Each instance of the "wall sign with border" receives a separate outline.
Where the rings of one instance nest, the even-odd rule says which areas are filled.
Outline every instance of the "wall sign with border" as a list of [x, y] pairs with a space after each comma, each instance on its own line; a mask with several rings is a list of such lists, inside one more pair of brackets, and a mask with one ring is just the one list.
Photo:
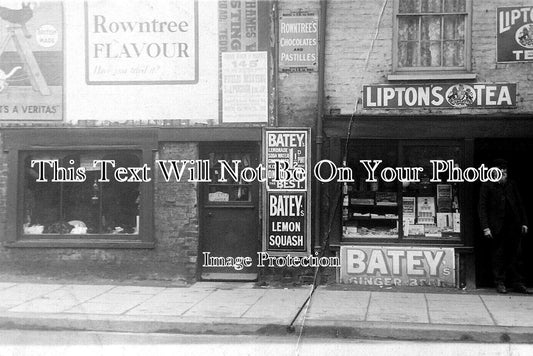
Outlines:
[[161, 0], [153, 2], [139, 0], [123, 1], [90, 0], [85, 3], [86, 49], [86, 84], [194, 84], [198, 82], [198, 6], [196, 0]]
[[5, 2], [5, 11], [10, 11], [14, 14], [27, 14], [27, 21], [23, 23], [17, 22], [16, 16], [3, 16], [0, 21], [0, 121], [63, 121], [64, 112], [64, 37], [63, 4], [59, 0], [36, 3]]
[[[266, 190], [263, 201], [264, 210], [263, 227], [263, 251], [273, 254], [284, 255], [288, 254], [295, 255], [308, 255], [311, 250], [311, 241], [310, 237], [311, 225], [310, 219], [311, 207], [310, 175], [308, 171], [310, 164], [310, 147], [309, 143], [310, 129], [293, 128], [275, 129], [266, 127], [263, 131], [263, 164], [266, 168], [267, 180], [265, 184]], [[284, 167], [297, 167], [303, 169], [305, 173], [305, 180], [301, 182], [273, 182], [276, 161], [288, 163]]]
[[402, 85], [363, 85], [363, 109], [396, 109], [429, 108], [449, 109], [462, 108], [512, 108], [516, 106], [517, 85], [513, 83], [461, 83], [449, 84], [424, 84]]
[[280, 15], [279, 21], [279, 68], [283, 71], [316, 71], [318, 58], [318, 38], [319, 22], [318, 17], [315, 13], [301, 12]]
[[340, 277], [341, 283], [364, 285], [393, 286], [428, 286], [455, 287], [455, 254], [453, 248], [418, 247], [372, 246], [341, 246], [340, 257]]
[[515, 6], [511, 7], [497, 7], [497, 62], [501, 63], [516, 62], [533, 62], [533, 6]]

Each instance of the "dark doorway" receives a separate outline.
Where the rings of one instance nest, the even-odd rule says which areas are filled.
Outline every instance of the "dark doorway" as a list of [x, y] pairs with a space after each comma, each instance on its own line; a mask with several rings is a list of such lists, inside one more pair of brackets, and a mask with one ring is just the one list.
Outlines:
[[[239, 172], [246, 167], [256, 168], [259, 163], [259, 143], [238, 143], [234, 144], [222, 143], [210, 144], [201, 147], [200, 155], [202, 160], [209, 160], [210, 172], [210, 183], [200, 183], [200, 200], [201, 218], [200, 222], [201, 246], [199, 257], [201, 274], [200, 278], [204, 280], [257, 280], [257, 255], [260, 245], [260, 226], [258, 206], [259, 198], [259, 184], [257, 179], [249, 182], [239, 178], [233, 179], [229, 173], [228, 167], [224, 167], [219, 161], [227, 162], [231, 168], [235, 171], [234, 161], [238, 161]], [[236, 258], [247, 258], [253, 260], [250, 267], [243, 266], [242, 260]], [[233, 266], [220, 266], [232, 260], [231, 256], [235, 262]]]
[[[533, 155], [533, 139], [480, 139], [475, 141], [475, 147], [474, 160], [476, 168], [483, 163], [489, 166], [495, 158], [502, 158], [508, 161], [509, 169], [509, 177], [516, 182], [521, 193], [527, 212], [530, 230], [527, 236], [523, 237], [523, 249], [525, 276], [525, 281], [528, 286], [533, 286], [533, 259], [529, 257], [533, 255], [533, 232], [531, 229], [533, 226], [533, 184], [531, 184], [530, 167]], [[488, 287], [493, 285], [491, 269], [490, 268], [490, 254], [488, 245], [482, 236], [479, 225], [476, 208], [475, 229], [475, 247], [477, 287]], [[474, 197], [477, 206], [479, 194], [479, 182], [474, 189]]]

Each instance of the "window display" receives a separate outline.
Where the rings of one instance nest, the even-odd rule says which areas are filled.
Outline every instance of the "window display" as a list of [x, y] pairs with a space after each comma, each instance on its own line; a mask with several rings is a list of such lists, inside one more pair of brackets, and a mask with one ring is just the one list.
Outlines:
[[[346, 183], [343, 188], [342, 213], [343, 239], [371, 239], [450, 240], [461, 240], [460, 190], [457, 183], [448, 183], [444, 178], [439, 182], [431, 182], [432, 172], [431, 160], [453, 160], [457, 166], [461, 160], [461, 147], [453, 142], [422, 144], [406, 141], [392, 141], [382, 142], [375, 140], [360, 140], [349, 143], [348, 147], [349, 151], [347, 165], [353, 170], [354, 182]], [[421, 167], [418, 177], [418, 182], [397, 180], [389, 182], [379, 179], [375, 182], [369, 182], [367, 171], [361, 163], [362, 160], [381, 160], [375, 172], [375, 177], [381, 177], [381, 170], [385, 167]]]
[[[354, 152], [349, 157], [348, 166], [353, 170], [355, 182], [344, 185], [343, 212], [343, 237], [348, 238], [398, 238], [399, 234], [398, 229], [399, 216], [398, 191], [397, 183], [380, 181], [374, 182], [366, 182], [367, 174], [359, 160], [372, 159], [384, 160], [380, 167], [397, 166], [397, 144], [388, 144], [372, 141], [373, 142], [356, 143], [349, 146], [350, 152]], [[376, 176], [380, 176], [381, 171], [379, 167], [376, 171]]]
[[[135, 151], [120, 151], [108, 152], [104, 151], [82, 152], [74, 151], [62, 152], [22, 152], [24, 169], [23, 216], [22, 234], [27, 235], [66, 235], [123, 234], [138, 235], [139, 228], [140, 182], [118, 182], [111, 173], [108, 182], [103, 182], [100, 176], [100, 166], [93, 167], [93, 160], [113, 160], [118, 167], [136, 167], [141, 164], [140, 153]], [[40, 181], [38, 165], [32, 164], [32, 160], [44, 160], [57, 161], [57, 166], [65, 169], [58, 170], [49, 164], [43, 165], [46, 178], [62, 175], [60, 183], [51, 179]], [[85, 179], [73, 179], [81, 167], [85, 169]]]
[[424, 168], [420, 175], [420, 182], [410, 182], [402, 185], [402, 200], [404, 204], [402, 221], [404, 238], [445, 239], [460, 239], [460, 231], [459, 191], [457, 183], [447, 183], [443, 176], [441, 182], [431, 182], [432, 173], [431, 160], [453, 160], [457, 166], [461, 159], [459, 146], [449, 145], [413, 145], [404, 145], [403, 150], [404, 166], [419, 166]]

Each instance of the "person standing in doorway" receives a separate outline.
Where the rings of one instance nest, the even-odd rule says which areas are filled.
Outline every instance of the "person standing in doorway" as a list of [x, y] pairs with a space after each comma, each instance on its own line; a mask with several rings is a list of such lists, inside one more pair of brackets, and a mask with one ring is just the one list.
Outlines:
[[486, 182], [481, 184], [478, 210], [480, 222], [484, 237], [491, 241], [492, 269], [497, 293], [508, 293], [505, 283], [507, 276], [512, 284], [513, 290], [518, 293], [530, 294], [523, 282], [523, 268], [521, 242], [523, 237], [528, 231], [528, 226], [526, 212], [520, 194], [514, 181], [508, 179], [507, 162], [502, 159], [496, 159], [492, 166], [500, 169], [502, 173], [501, 179], [497, 182]]

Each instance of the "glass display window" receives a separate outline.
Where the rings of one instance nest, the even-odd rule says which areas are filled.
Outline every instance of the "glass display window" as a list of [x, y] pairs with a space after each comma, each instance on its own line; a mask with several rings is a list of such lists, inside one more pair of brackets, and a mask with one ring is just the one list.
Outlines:
[[376, 178], [380, 176], [384, 167], [396, 167], [398, 160], [398, 148], [396, 142], [383, 142], [366, 140], [362, 142], [357, 142], [348, 145], [349, 152], [347, 166], [353, 170], [354, 182], [345, 184], [343, 188], [343, 238], [395, 239], [399, 238], [399, 207], [398, 184], [394, 182], [386, 182], [378, 178], [375, 182], [369, 182], [369, 172], [361, 162], [365, 160], [370, 161], [381, 160], [375, 171]]
[[[22, 234], [28, 237], [34, 237], [38, 235], [54, 236], [117, 235], [137, 235], [139, 231], [140, 182], [118, 182], [111, 171], [107, 176], [109, 182], [101, 179], [100, 165], [93, 167], [93, 160], [113, 160], [116, 167], [141, 167], [141, 153], [136, 151], [72, 151], [50, 152], [22, 152], [24, 185], [23, 194], [23, 219]], [[55, 166], [51, 164], [45, 164], [40, 168], [34, 161], [45, 160], [55, 162]]]
[[[460, 146], [455, 144], [438, 144], [424, 145], [415, 143], [403, 144], [402, 150], [404, 166], [411, 166], [424, 167], [420, 174], [420, 182], [409, 182], [402, 184], [402, 225], [404, 238], [411, 239], [460, 240], [461, 236], [460, 194], [459, 184], [455, 182], [448, 182], [448, 172], [443, 172], [434, 176], [434, 171], [437, 166], [437, 161], [444, 162], [454, 167], [459, 167], [462, 160]], [[441, 182], [433, 182], [434, 178], [439, 178]]]
[[[448, 241], [454, 242], [461, 241], [461, 189], [459, 183], [449, 181], [447, 172], [439, 174], [440, 182], [432, 181], [435, 160], [459, 167], [463, 159], [461, 145], [457, 142], [385, 140], [374, 140], [362, 139], [353, 140], [347, 145], [348, 153], [347, 166], [351, 168], [353, 173], [353, 182], [343, 184], [342, 205], [342, 235], [344, 241], [367, 240], [376, 240], [401, 242], [405, 240], [429, 242]], [[407, 176], [407, 170], [412, 168], [418, 169], [416, 175]], [[392, 171], [397, 171], [396, 179], [390, 180]], [[403, 170], [403, 177], [409, 177], [408, 181], [403, 180], [399, 170]], [[375, 165], [373, 182], [370, 169]]]

